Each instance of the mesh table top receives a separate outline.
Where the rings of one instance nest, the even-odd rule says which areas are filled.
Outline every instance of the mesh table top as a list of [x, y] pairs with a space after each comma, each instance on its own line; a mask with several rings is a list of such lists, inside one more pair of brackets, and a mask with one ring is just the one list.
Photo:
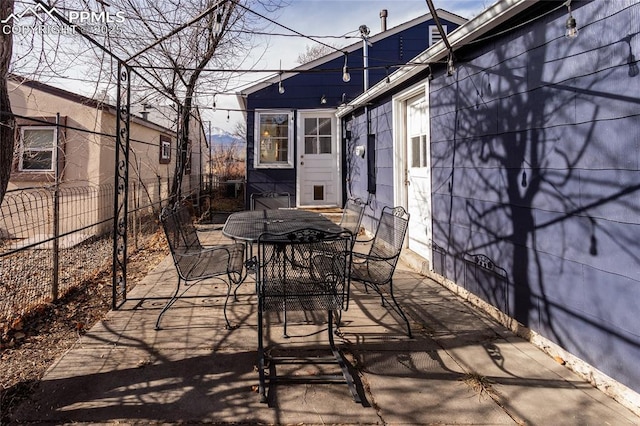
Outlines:
[[284, 233], [291, 232], [305, 228], [313, 228], [330, 232], [340, 232], [344, 229], [321, 214], [304, 210], [292, 209], [275, 209], [273, 210], [260, 210], [239, 212], [231, 214], [226, 221], [222, 231], [225, 236], [238, 240], [253, 242], [257, 242], [260, 235], [265, 232], [274, 233]]

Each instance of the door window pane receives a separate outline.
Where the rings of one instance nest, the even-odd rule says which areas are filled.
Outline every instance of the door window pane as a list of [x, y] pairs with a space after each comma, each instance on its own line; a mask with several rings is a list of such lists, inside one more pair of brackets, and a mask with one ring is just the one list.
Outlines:
[[320, 137], [319, 140], [319, 153], [324, 154], [330, 154], [332, 146], [331, 145], [331, 137]]
[[305, 154], [312, 154], [314, 153], [315, 143], [316, 138], [314, 137], [310, 137], [306, 136], [305, 139]]
[[420, 167], [420, 161], [421, 157], [420, 152], [420, 137], [415, 137], [411, 138], [411, 167]]
[[409, 167], [416, 168], [428, 167], [428, 142], [427, 138], [428, 134], [427, 117], [427, 104], [425, 100], [420, 98], [416, 100], [409, 101], [407, 105], [408, 117], [407, 125], [409, 146]]
[[332, 154], [332, 118], [304, 118], [304, 125], [305, 147], [305, 154]]
[[331, 135], [331, 125], [332, 119], [330, 118], [320, 118], [318, 127], [319, 127], [318, 132], [321, 135]]

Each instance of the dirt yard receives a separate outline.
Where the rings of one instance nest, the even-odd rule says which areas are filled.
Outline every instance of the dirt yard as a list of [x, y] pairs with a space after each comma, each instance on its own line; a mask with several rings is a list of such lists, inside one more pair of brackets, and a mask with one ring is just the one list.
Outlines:
[[[87, 280], [55, 302], [40, 306], [28, 315], [0, 331], [2, 339], [0, 346], [0, 383], [2, 387], [0, 398], [0, 424], [7, 424], [13, 410], [33, 393], [44, 373], [55, 360], [72, 346], [83, 333], [104, 317], [112, 306], [111, 269], [98, 271], [91, 279]], [[127, 264], [128, 284], [130, 289], [169, 254], [164, 236], [160, 231], [152, 236], [143, 247], [131, 256]]]

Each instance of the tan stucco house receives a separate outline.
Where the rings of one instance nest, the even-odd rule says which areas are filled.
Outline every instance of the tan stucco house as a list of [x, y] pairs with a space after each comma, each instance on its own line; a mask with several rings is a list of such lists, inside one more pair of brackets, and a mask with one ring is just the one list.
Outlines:
[[[116, 106], [32, 80], [13, 76], [8, 80], [12, 110], [16, 118], [16, 147], [8, 191], [37, 187], [51, 187], [57, 180], [61, 189], [67, 194], [78, 194], [77, 201], [65, 200], [63, 208], [86, 212], [82, 220], [88, 225], [100, 222], [113, 215], [113, 191], [115, 171], [116, 133]], [[132, 115], [130, 125], [129, 188], [145, 186], [143, 204], [157, 205], [158, 201], [166, 197], [170, 188], [176, 160], [176, 129], [156, 123], [146, 114]], [[206, 150], [202, 125], [196, 110], [191, 124], [190, 151], [186, 157], [188, 174], [183, 181], [183, 194], [198, 189], [200, 173]], [[107, 223], [93, 228], [92, 234], [105, 232], [112, 224]], [[73, 214], [75, 223], [62, 224], [63, 228], [78, 229], [77, 215]], [[86, 197], [88, 191], [95, 191], [96, 196]], [[33, 235], [13, 235], [19, 239]], [[141, 202], [131, 196], [130, 203]], [[25, 228], [22, 232], [33, 233]], [[3, 213], [8, 207], [3, 205]]]

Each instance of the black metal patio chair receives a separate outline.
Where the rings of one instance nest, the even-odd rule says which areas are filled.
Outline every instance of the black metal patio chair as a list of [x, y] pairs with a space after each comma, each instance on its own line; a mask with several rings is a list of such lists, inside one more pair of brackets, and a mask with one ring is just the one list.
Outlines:
[[[349, 300], [349, 271], [351, 260], [351, 236], [350, 232], [330, 233], [316, 229], [306, 228], [298, 231], [282, 234], [263, 233], [258, 240], [257, 281], [258, 303], [258, 351], [259, 391], [262, 403], [267, 401], [266, 388], [280, 382], [317, 382], [328, 383], [341, 382], [347, 384], [355, 402], [361, 401], [344, 358], [335, 345], [333, 334], [333, 312], [347, 310]], [[326, 311], [328, 316], [327, 325], [329, 344], [333, 356], [298, 359], [268, 355], [265, 350], [263, 337], [265, 317], [264, 312], [281, 312], [294, 311]], [[342, 375], [314, 375], [310, 376], [288, 375], [278, 376], [275, 372], [277, 364], [339, 364]], [[269, 368], [269, 376], [265, 374], [265, 368]], [[298, 256], [303, 256], [305, 261], [301, 262]]]
[[224, 307], [224, 316], [227, 328], [231, 328], [226, 313], [227, 304], [231, 290], [232, 284], [239, 285], [242, 279], [242, 272], [245, 246], [241, 243], [212, 246], [202, 246], [191, 217], [189, 207], [183, 203], [177, 203], [173, 208], [165, 207], [161, 213], [160, 218], [169, 246], [178, 275], [178, 279], [175, 292], [160, 313], [157, 319], [155, 329], [159, 330], [162, 317], [179, 297], [182, 282], [187, 284], [211, 278], [218, 278], [227, 284], [227, 292]]
[[252, 193], [250, 199], [250, 206], [251, 210], [277, 209], [280, 208], [291, 208], [291, 195], [287, 192], [264, 192], [260, 193]]
[[[379, 294], [383, 306], [389, 305], [406, 323], [408, 337], [412, 337], [410, 325], [406, 315], [396, 300], [393, 290], [393, 276], [403, 245], [409, 221], [409, 213], [402, 207], [384, 207], [378, 222], [375, 234], [371, 242], [367, 253], [353, 252], [353, 260], [351, 268], [351, 280], [364, 283], [366, 289], [371, 288]], [[387, 293], [391, 298], [392, 304], [387, 299]]]
[[348, 199], [345, 203], [339, 225], [353, 234], [353, 241], [354, 243], [359, 233], [364, 212], [365, 204], [359, 199]]

